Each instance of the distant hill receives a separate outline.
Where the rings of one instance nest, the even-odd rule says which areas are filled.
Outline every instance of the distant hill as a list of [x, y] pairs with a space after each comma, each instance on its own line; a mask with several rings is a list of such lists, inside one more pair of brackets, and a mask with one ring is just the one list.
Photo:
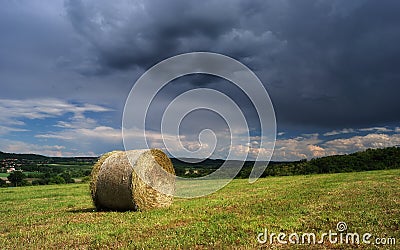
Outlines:
[[35, 154], [25, 154], [9, 153], [1, 152], [0, 150], [0, 160], [7, 159], [14, 159], [30, 161], [42, 161], [61, 162], [78, 160], [84, 160], [88, 161], [92, 160], [96, 160], [98, 157], [52, 157]]
[[42, 155], [32, 154], [23, 154], [9, 153], [5, 153], [0, 151], [0, 160], [5, 159], [16, 159], [23, 160], [21, 159], [30, 160], [45, 160], [50, 158]]

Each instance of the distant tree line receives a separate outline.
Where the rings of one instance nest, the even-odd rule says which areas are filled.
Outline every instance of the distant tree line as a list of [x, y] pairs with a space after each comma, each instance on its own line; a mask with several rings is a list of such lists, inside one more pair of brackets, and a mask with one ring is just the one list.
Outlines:
[[[61, 173], [54, 173], [50, 172], [42, 173], [30, 173], [26, 174], [19, 170], [11, 172], [7, 178], [13, 187], [23, 186], [27, 186], [59, 184], [75, 183], [74, 176], [69, 173], [70, 172], [65, 171]], [[85, 171], [85, 176], [80, 175], [77, 177], [81, 177], [82, 182], [88, 182], [89, 180], [90, 170], [89, 172]], [[10, 187], [5, 180], [0, 179], [0, 187]], [[27, 181], [26, 178], [35, 178], [31, 182]]]
[[[400, 168], [400, 147], [387, 147], [389, 148], [375, 149], [371, 149], [346, 155], [336, 155], [312, 159], [308, 161], [305, 159], [299, 161], [286, 163], [273, 163], [268, 166], [261, 177], [272, 176], [301, 175], [316, 174], [350, 172], [354, 172], [374, 170], [395, 169]], [[248, 178], [252, 168], [252, 166], [247, 166], [242, 169], [237, 178]]]
[[58, 184], [75, 183], [75, 181], [70, 174], [71, 173], [65, 172], [64, 172], [60, 174], [55, 174], [45, 173], [41, 179], [35, 180], [32, 181], [32, 185], [41, 185]]
[[[13, 172], [7, 177], [12, 186], [42, 185], [55, 184], [73, 183], [75, 182], [74, 178], [79, 178], [87, 182], [91, 173], [91, 165], [82, 165], [82, 163], [68, 163], [71, 165], [53, 164], [46, 164], [34, 162], [29, 162], [22, 165], [16, 168], [17, 170]], [[0, 187], [6, 187], [8, 186], [5, 180], [0, 179]], [[40, 156], [34, 155], [27, 155], [34, 159]], [[15, 179], [17, 177], [23, 177], [23, 180]], [[2, 168], [3, 172], [6, 172], [6, 168]], [[30, 181], [25, 180], [30, 177]], [[21, 159], [22, 161], [26, 161], [26, 159]]]
[[[371, 149], [346, 155], [337, 155], [318, 158], [309, 160], [303, 159], [298, 161], [286, 162], [275, 162], [271, 161], [261, 177], [272, 176], [303, 175], [312, 174], [351, 172], [374, 170], [391, 169], [400, 168], [400, 147], [390, 147], [381, 149]], [[223, 160], [214, 160], [208, 159], [202, 162], [193, 164], [183, 162], [177, 159], [172, 159], [176, 174], [182, 177], [189, 178], [205, 176], [217, 170], [224, 162]], [[236, 178], [248, 178], [254, 165], [254, 161], [246, 161]]]

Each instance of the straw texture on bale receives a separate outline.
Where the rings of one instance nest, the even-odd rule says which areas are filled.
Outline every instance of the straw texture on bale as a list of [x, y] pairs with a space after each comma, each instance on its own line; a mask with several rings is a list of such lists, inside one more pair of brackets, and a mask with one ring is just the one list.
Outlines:
[[175, 187], [175, 172], [171, 160], [161, 150], [155, 149], [148, 149], [144, 150], [115, 151], [104, 154], [93, 167], [92, 174], [92, 180], [90, 184], [91, 193], [94, 204], [98, 210], [115, 210], [119, 211], [136, 210], [147, 210], [152, 208], [167, 207], [172, 204]]

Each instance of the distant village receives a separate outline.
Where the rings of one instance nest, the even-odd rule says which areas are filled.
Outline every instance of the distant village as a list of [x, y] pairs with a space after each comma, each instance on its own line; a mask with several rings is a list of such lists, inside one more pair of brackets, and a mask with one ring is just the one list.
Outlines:
[[[22, 167], [25, 165], [32, 164], [32, 162], [31, 160], [12, 158], [8, 158], [0, 160], [0, 172], [3, 173], [10, 173], [14, 171], [23, 171]], [[36, 161], [35, 164], [47, 164], [50, 162], [48, 161]]]
[[21, 168], [22, 164], [18, 159], [2, 159], [0, 162], [0, 172], [5, 173], [10, 173], [17, 170], [23, 171], [22, 170]]

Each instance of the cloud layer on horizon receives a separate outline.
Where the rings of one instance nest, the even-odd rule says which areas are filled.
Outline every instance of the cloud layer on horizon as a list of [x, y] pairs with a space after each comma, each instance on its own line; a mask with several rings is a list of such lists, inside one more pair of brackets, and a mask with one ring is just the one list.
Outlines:
[[[17, 135], [21, 138], [26, 135], [33, 137], [38, 141], [28, 142], [23, 140], [5, 139], [0, 139], [0, 150], [7, 152], [32, 153], [43, 154], [53, 156], [95, 156], [110, 150], [123, 149], [121, 129], [104, 124], [104, 120], [98, 119], [92, 114], [113, 112], [108, 108], [97, 105], [73, 103], [55, 99], [39, 100], [35, 99], [21, 101], [0, 99], [0, 110], [7, 110], [9, 117], [2, 117], [3, 121], [8, 120], [9, 130], [5, 130], [3, 135]], [[315, 158], [337, 154], [344, 154], [364, 150], [368, 148], [380, 148], [400, 145], [400, 127], [372, 127], [371, 128], [345, 129], [338, 131], [329, 131], [323, 134], [304, 134], [292, 137], [287, 137], [284, 132], [279, 133], [275, 145], [273, 160], [283, 161]], [[200, 145], [197, 138], [198, 134], [184, 134], [180, 136], [178, 142], [173, 135], [162, 134], [158, 131], [146, 131], [147, 140], [150, 147], [156, 147], [169, 150], [171, 152], [178, 153], [178, 157], [185, 157], [184, 152], [175, 152], [181, 142], [189, 150], [196, 150], [200, 147], [211, 147], [206, 144]], [[241, 143], [230, 146], [218, 147], [213, 155], [214, 158], [225, 158], [228, 151], [232, 150], [233, 156], [248, 152], [252, 160], [262, 149], [258, 148], [259, 136], [250, 136], [250, 143], [247, 143], [241, 132], [237, 130], [232, 132], [232, 136], [237, 137]], [[142, 131], [137, 130], [125, 134], [125, 139], [135, 141], [143, 135]], [[38, 121], [45, 121], [46, 127], [32, 131], [28, 129]], [[217, 135], [217, 140], [230, 141], [230, 133]], [[173, 148], [164, 148], [166, 140]]]

